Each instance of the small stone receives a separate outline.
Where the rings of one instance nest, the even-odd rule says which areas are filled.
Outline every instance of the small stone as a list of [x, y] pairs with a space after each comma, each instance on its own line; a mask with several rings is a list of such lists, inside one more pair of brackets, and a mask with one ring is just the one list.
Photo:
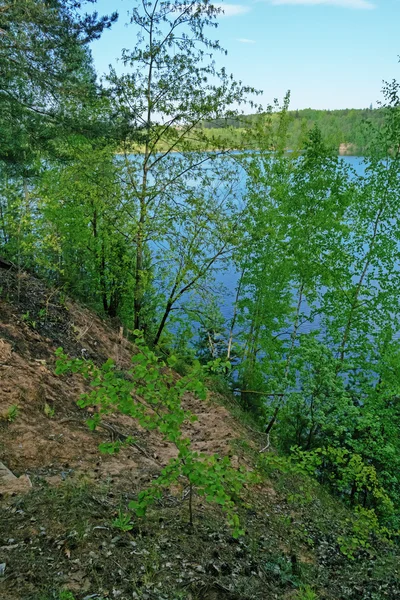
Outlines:
[[197, 567], [196, 565], [196, 571], [200, 573], [205, 573], [205, 570], [203, 566], [202, 565], [198, 565]]
[[6, 563], [0, 563], [0, 577], [4, 576], [6, 568]]

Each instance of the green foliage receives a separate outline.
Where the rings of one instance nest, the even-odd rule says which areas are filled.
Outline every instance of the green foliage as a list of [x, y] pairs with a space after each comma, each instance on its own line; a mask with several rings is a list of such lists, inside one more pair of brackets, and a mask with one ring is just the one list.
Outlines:
[[44, 413], [47, 417], [51, 419], [52, 418], [55, 416], [55, 408], [50, 406], [47, 402], [45, 402], [44, 407]]
[[319, 596], [317, 594], [310, 586], [306, 585], [307, 586], [302, 586], [297, 592], [296, 596], [296, 600], [318, 600]]
[[[127, 442], [122, 442], [118, 440], [114, 442], [106, 442], [99, 444], [99, 449], [101, 453], [110, 455], [117, 454], [120, 452], [121, 448], [122, 448], [127, 445]], [[96, 426], [95, 424], [93, 427], [90, 421], [88, 423], [90, 429], [94, 430]]]
[[120, 510], [118, 515], [114, 520], [112, 523], [113, 527], [120, 530], [121, 531], [125, 532], [129, 531], [133, 529], [133, 524], [131, 521], [131, 515], [124, 513]]
[[296, 461], [352, 506], [374, 511], [383, 527], [398, 528], [400, 489], [398, 478], [400, 447], [396, 430], [399, 426], [398, 395], [400, 308], [399, 298], [400, 274], [398, 269], [400, 232], [396, 215], [400, 207], [399, 156], [395, 140], [400, 131], [398, 83], [394, 82], [384, 87], [385, 102], [379, 112], [379, 127], [369, 126], [370, 150], [364, 160], [364, 170], [357, 173], [348, 168], [329, 150], [319, 129], [315, 128], [308, 134], [302, 154], [285, 154], [290, 120], [285, 103], [279, 117], [279, 125], [272, 125], [272, 116], [267, 125], [277, 137], [276, 152], [271, 156], [267, 141], [258, 154], [242, 157], [248, 174], [246, 215], [243, 221], [243, 246], [237, 251], [237, 260], [242, 276], [237, 300], [239, 329], [238, 342], [240, 359], [237, 366], [242, 405], [264, 419], [266, 430], [271, 432], [273, 444]]
[[98, 38], [103, 30], [116, 20], [118, 15], [114, 14], [109, 18], [85, 17], [79, 9], [83, 5], [72, 0], [51, 3], [25, 0], [21, 2], [9, 2], [3, 5], [0, 16], [0, 28], [4, 33], [0, 41], [0, 66], [2, 74], [3, 93], [0, 102], [1, 111], [0, 160], [14, 173], [22, 173], [25, 178], [40, 171], [38, 157], [42, 151], [54, 153], [57, 139], [61, 139], [67, 133], [93, 129], [93, 116], [83, 119], [83, 110], [79, 107], [83, 101], [89, 104], [95, 93], [94, 79], [87, 47], [89, 42]]
[[[80, 407], [97, 406], [100, 411], [88, 423], [93, 430], [104, 414], [117, 411], [137, 419], [140, 425], [147, 430], [158, 430], [166, 441], [172, 442], [177, 450], [177, 457], [170, 460], [150, 487], [139, 493], [137, 500], [131, 502], [130, 507], [139, 516], [144, 516], [148, 508], [162, 497], [163, 489], [179, 483], [183, 479], [188, 487], [190, 524], [193, 522], [193, 494], [204, 496], [207, 502], [218, 504], [226, 514], [235, 536], [243, 534], [235, 509], [235, 501], [238, 497], [242, 486], [248, 478], [244, 471], [232, 468], [227, 457], [203, 455], [191, 449], [190, 440], [183, 435], [182, 428], [185, 423], [197, 418], [184, 408], [182, 402], [185, 394], [192, 393], [204, 400], [207, 394], [203, 381], [206, 372], [198, 362], [194, 364], [189, 374], [179, 378], [171, 370], [177, 359], [171, 355], [166, 362], [161, 360], [145, 345], [142, 332], [135, 331], [138, 353], [132, 357], [133, 366], [121, 377], [116, 371], [114, 362], [110, 359], [99, 368], [93, 362], [80, 359], [68, 359], [61, 349], [57, 350], [57, 374], [61, 375], [67, 372], [81, 373], [89, 381], [93, 390], [82, 395], [78, 402]], [[119, 451], [123, 443], [103, 443], [101, 450], [107, 453]], [[207, 364], [207, 370], [217, 372], [225, 363], [220, 361]]]
[[320, 448], [310, 452], [304, 452], [297, 447], [292, 449], [293, 453], [293, 459], [307, 471], [316, 475], [320, 474], [322, 481], [326, 481], [341, 494], [350, 498], [353, 504], [358, 495], [363, 496], [364, 505], [368, 497], [380, 514], [388, 516], [394, 513], [393, 503], [381, 485], [374, 467], [365, 463], [361, 456], [343, 448], [328, 447]]
[[1, 416], [1, 420], [8, 421], [6, 422], [12, 423], [17, 419], [20, 412], [20, 409], [18, 405], [14, 404], [13, 403]]
[[[130, 216], [126, 237], [134, 247], [133, 276], [133, 328], [143, 330], [150, 345], [163, 347], [168, 336], [167, 325], [178, 319], [177, 309], [187, 315], [185, 321], [202, 318], [202, 296], [212, 297], [209, 290], [216, 268], [224, 264], [232, 249], [234, 241], [234, 226], [239, 212], [235, 199], [235, 186], [238, 180], [236, 164], [230, 160], [227, 143], [221, 138], [206, 137], [198, 126], [203, 120], [238, 113], [233, 107], [246, 101], [246, 95], [256, 91], [237, 82], [223, 69], [217, 69], [212, 55], [222, 50], [218, 41], [209, 38], [206, 31], [214, 26], [219, 9], [208, 2], [200, 1], [189, 7], [181, 0], [174, 0], [171, 5], [156, 3], [151, 11], [141, 2], [136, 5], [130, 15], [130, 23], [139, 33], [135, 47], [122, 50], [122, 61], [129, 69], [120, 76], [113, 67], [107, 78], [113, 112], [121, 117], [119, 172], [124, 183], [124, 210]], [[216, 152], [207, 153], [210, 147]]]
[[28, 311], [22, 315], [22, 321], [26, 323], [27, 325], [33, 329], [36, 329], [37, 321], [30, 318], [30, 312]]
[[59, 600], [75, 600], [75, 596], [71, 592], [67, 590], [64, 590], [59, 593]]
[[283, 556], [282, 557], [278, 557], [273, 561], [269, 561], [265, 563], [264, 568], [268, 575], [272, 575], [279, 579], [282, 585], [290, 584], [295, 587], [298, 587], [299, 583], [299, 579], [297, 574], [293, 572], [293, 566], [290, 560]]
[[345, 450], [338, 448], [318, 449], [312, 452], [305, 452], [296, 447], [290, 456], [280, 456], [273, 453], [263, 455], [259, 460], [259, 467], [271, 477], [279, 473], [296, 478], [295, 492], [286, 492], [287, 501], [298, 507], [309, 504], [315, 500], [316, 489], [309, 477], [316, 477], [329, 484], [332, 490], [339, 494], [345, 499], [357, 490], [368, 491], [375, 501], [375, 509], [368, 508], [358, 505], [342, 522], [343, 533], [336, 538], [342, 554], [353, 560], [361, 550], [368, 550], [378, 540], [387, 544], [398, 537], [398, 532], [381, 524], [380, 518], [390, 516], [394, 511], [393, 503], [379, 484], [374, 470], [361, 462], [360, 457], [352, 455]]
[[[325, 143], [337, 152], [343, 143], [341, 150], [343, 154], [362, 155], [370, 146], [371, 126], [379, 128], [384, 125], [384, 110], [378, 109], [315, 110], [311, 109], [288, 111], [287, 146], [292, 149], [301, 148], [306, 134], [318, 125]], [[229, 129], [226, 122], [217, 120], [202, 125], [207, 133], [223, 137], [229, 137], [232, 147], [240, 147], [248, 132], [267, 121], [273, 120], [270, 125], [275, 132], [279, 131], [281, 114], [277, 112], [271, 116], [267, 114], [257, 115], [246, 115], [236, 119], [229, 119]], [[255, 139], [250, 148], [258, 149], [259, 145]]]
[[358, 506], [355, 513], [355, 518], [349, 523], [351, 530], [349, 534], [338, 537], [338, 542], [342, 553], [350, 559], [355, 559], [357, 552], [370, 549], [372, 545], [372, 540], [377, 540], [388, 543], [391, 539], [393, 535], [388, 529], [380, 526], [376, 513], [372, 510], [368, 510]]

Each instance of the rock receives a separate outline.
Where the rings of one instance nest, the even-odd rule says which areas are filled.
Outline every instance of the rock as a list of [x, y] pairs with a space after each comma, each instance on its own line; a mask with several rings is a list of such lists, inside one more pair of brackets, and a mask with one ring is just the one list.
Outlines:
[[201, 573], [205, 573], [205, 570], [203, 566], [201, 565], [197, 565], [195, 569], [197, 571], [195, 572]]
[[18, 478], [0, 461], [0, 495], [11, 495], [19, 493], [24, 493], [30, 490], [32, 486], [30, 479], [26, 474]]

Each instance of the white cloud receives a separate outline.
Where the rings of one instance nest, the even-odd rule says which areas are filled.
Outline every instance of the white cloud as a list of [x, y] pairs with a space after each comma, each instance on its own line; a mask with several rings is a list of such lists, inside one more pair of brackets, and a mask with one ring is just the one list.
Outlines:
[[236, 41], [237, 41], [244, 44], [254, 44], [256, 43], [255, 40], [244, 38], [237, 38]]
[[250, 7], [240, 4], [218, 3], [212, 3], [217, 8], [222, 9], [223, 13], [220, 14], [219, 17], [228, 17], [242, 15], [250, 11]]
[[310, 6], [319, 5], [328, 5], [346, 8], [355, 9], [362, 9], [366, 10], [373, 9], [377, 6], [369, 0], [271, 0], [272, 5], [306, 5]]

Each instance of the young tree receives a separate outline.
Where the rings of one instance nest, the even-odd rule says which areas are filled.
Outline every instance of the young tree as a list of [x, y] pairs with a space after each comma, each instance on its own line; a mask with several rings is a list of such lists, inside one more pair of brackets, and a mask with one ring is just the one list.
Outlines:
[[101, 32], [115, 21], [116, 16], [98, 18], [97, 14], [83, 15], [81, 10], [86, 3], [73, 0], [52, 0], [48, 2], [29, 0], [20, 1], [0, 2], [0, 68], [2, 75], [0, 90], [0, 210], [1, 226], [0, 243], [2, 253], [18, 264], [48, 275], [61, 268], [54, 261], [54, 244], [45, 248], [42, 233], [49, 244], [51, 224], [43, 231], [44, 203], [35, 186], [39, 185], [43, 173], [54, 168], [58, 159], [62, 158], [63, 163], [77, 160], [76, 147], [84, 137], [96, 138], [99, 146], [100, 121], [103, 125], [109, 120], [104, 99], [97, 86], [87, 44], [100, 36]]
[[112, 318], [119, 316], [124, 322], [128, 321], [126, 298], [132, 288], [129, 272], [134, 258], [126, 236], [123, 208], [123, 197], [112, 147], [98, 148], [96, 143], [83, 138], [68, 141], [69, 161], [53, 164], [51, 169], [43, 173], [36, 187], [39, 212], [37, 219], [36, 268], [57, 285], [64, 285], [71, 294], [84, 300], [100, 311]]
[[[128, 71], [120, 77], [113, 69], [108, 78], [116, 112], [126, 125], [121, 125], [121, 144], [124, 153], [121, 167], [126, 187], [126, 208], [132, 223], [131, 237], [136, 249], [134, 304], [134, 325], [136, 329], [149, 329], [150, 325], [146, 312], [146, 292], [155, 277], [163, 277], [163, 306], [154, 320], [150, 341], [155, 344], [159, 342], [172, 308], [190, 291], [203, 284], [207, 275], [231, 247], [233, 239], [231, 223], [236, 220], [233, 189], [237, 170], [227, 158], [227, 148], [222, 141], [205, 134], [200, 125], [204, 121], [232, 114], [248, 92], [255, 91], [236, 82], [223, 69], [217, 70], [212, 54], [221, 50], [219, 43], [206, 37], [206, 28], [214, 26], [219, 10], [206, 0], [188, 2], [180, 0], [147, 2], [143, 0], [130, 12], [130, 22], [138, 31], [137, 44], [133, 50], [124, 50], [122, 60]], [[169, 267], [157, 268], [160, 247]]]
[[[248, 231], [252, 237], [251, 250], [242, 256], [248, 278], [243, 280], [242, 319], [246, 327], [245, 333], [257, 331], [258, 337], [250, 355], [257, 351], [255, 360], [256, 386], [249, 389], [259, 391], [269, 420], [267, 430], [274, 424], [275, 443], [288, 453], [295, 444], [302, 449], [304, 461], [316, 461], [316, 472], [321, 480], [330, 483], [342, 497], [367, 509], [375, 509], [383, 521], [397, 527], [399, 518], [396, 508], [400, 491], [397, 477], [399, 449], [397, 430], [399, 419], [398, 374], [400, 315], [398, 290], [400, 286], [399, 261], [399, 158], [400, 112], [399, 87], [395, 82], [385, 87], [384, 122], [376, 132], [370, 131], [371, 151], [364, 161], [364, 173], [347, 172], [340, 160], [327, 152], [317, 131], [313, 132], [302, 156], [298, 159], [270, 157], [261, 168], [250, 170]], [[279, 349], [274, 355], [275, 337], [283, 339]], [[308, 326], [308, 332], [299, 326], [305, 320]], [[274, 393], [274, 402], [267, 402], [270, 392]], [[272, 284], [280, 283], [277, 295]], [[276, 255], [282, 267], [277, 270]], [[262, 252], [262, 247], [267, 247], [267, 257]], [[259, 271], [253, 265], [263, 264]], [[275, 301], [268, 302], [268, 293]]]
[[285, 138], [287, 130], [287, 116], [284, 109], [274, 145], [276, 149], [272, 155], [268, 146], [248, 160], [248, 193], [243, 237], [245, 242], [239, 255], [240, 266], [244, 273], [241, 284], [239, 321], [243, 331], [243, 360], [240, 367], [242, 374], [242, 397], [244, 404], [262, 407], [273, 406], [273, 415], [268, 430], [274, 422], [279, 408], [284, 404], [287, 391], [296, 383], [292, 360], [297, 350], [299, 337], [305, 323], [314, 321], [319, 311], [318, 290], [328, 283], [338, 250], [338, 241], [344, 233], [343, 216], [351, 198], [349, 181], [346, 170], [325, 146], [318, 129], [312, 130], [302, 155], [285, 152]]

